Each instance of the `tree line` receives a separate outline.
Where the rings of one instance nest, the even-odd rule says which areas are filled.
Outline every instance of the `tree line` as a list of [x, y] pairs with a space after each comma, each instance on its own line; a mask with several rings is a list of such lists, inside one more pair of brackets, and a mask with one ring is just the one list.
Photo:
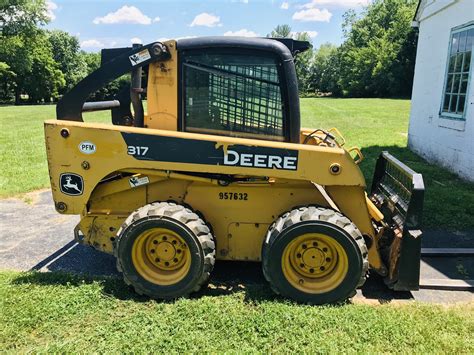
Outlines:
[[[59, 97], [68, 91], [83, 78], [100, 66], [100, 53], [88, 53], [81, 50], [78, 38], [60, 30], [47, 30], [42, 27], [49, 21], [45, 0], [10, 0], [0, 4], [0, 98], [0, 103], [37, 103], [57, 101]], [[124, 77], [111, 83], [94, 94], [91, 100], [102, 100], [112, 96], [127, 84], [128, 79]]]
[[[343, 32], [343, 43], [339, 46], [328, 43], [324, 43], [317, 48], [301, 54], [296, 58], [296, 67], [301, 95], [326, 95], [356, 97], [410, 97], [415, 59], [417, 32], [410, 26], [416, 6], [416, 0], [374, 0], [358, 14], [353, 9], [344, 13]], [[78, 38], [60, 30], [46, 30], [43, 26], [48, 23], [47, 8], [44, 0], [11, 0], [0, 3], [0, 103], [38, 103], [55, 101], [74, 86], [79, 81], [100, 66], [100, 53], [88, 53], [81, 50]], [[110, 98], [129, 82], [127, 77], [122, 77], [96, 92], [89, 100], [101, 100]], [[294, 34], [288, 25], [279, 25], [267, 36], [272, 37], [291, 37], [301, 40], [310, 40], [308, 34], [304, 32]]]
[[[318, 49], [302, 55], [296, 62], [300, 91], [302, 95], [319, 95], [329, 94], [339, 97], [410, 97], [412, 88], [416, 53], [418, 31], [410, 26], [416, 10], [417, 0], [374, 0], [358, 14], [354, 10], [350, 10], [345, 13], [342, 27], [343, 35], [343, 43], [339, 46], [329, 43], [321, 44]], [[272, 34], [278, 36], [280, 28], [289, 26], [278, 26]], [[308, 39], [300, 34], [296, 34], [297, 39]], [[283, 33], [292, 32], [290, 28], [285, 28]]]

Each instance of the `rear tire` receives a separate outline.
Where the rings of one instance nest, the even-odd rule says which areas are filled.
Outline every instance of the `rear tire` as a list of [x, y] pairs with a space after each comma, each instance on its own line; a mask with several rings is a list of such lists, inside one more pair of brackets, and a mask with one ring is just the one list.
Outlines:
[[189, 208], [170, 202], [161, 202], [147, 205], [136, 210], [127, 218], [118, 232], [114, 252], [117, 259], [117, 268], [123, 275], [125, 283], [134, 287], [136, 292], [157, 299], [172, 299], [186, 296], [199, 290], [208, 280], [215, 262], [215, 245], [214, 238], [205, 222]]
[[357, 287], [363, 286], [368, 272], [368, 251], [361, 233], [351, 221], [340, 213], [333, 210], [314, 206], [294, 209], [278, 218], [270, 227], [267, 233], [262, 250], [262, 264], [264, 276], [276, 293], [303, 303], [320, 304], [341, 302], [355, 295]]

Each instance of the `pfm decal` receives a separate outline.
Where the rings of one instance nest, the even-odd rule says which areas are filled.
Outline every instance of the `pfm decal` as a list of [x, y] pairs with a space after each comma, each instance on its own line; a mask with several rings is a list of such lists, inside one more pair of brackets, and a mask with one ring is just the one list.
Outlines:
[[80, 143], [78, 147], [81, 152], [85, 154], [93, 154], [96, 152], [96, 148], [95, 144], [89, 141], [84, 141]]
[[67, 195], [73, 196], [77, 196], [82, 195], [84, 187], [83, 179], [80, 175], [73, 173], [64, 173], [60, 175], [60, 188], [61, 192]]
[[133, 66], [137, 65], [151, 58], [150, 54], [147, 48], [143, 50], [130, 56], [129, 57], [130, 61], [132, 65]]

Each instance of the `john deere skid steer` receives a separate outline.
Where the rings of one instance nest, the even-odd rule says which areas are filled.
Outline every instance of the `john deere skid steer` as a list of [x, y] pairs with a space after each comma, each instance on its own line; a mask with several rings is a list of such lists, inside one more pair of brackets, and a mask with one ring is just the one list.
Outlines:
[[[384, 151], [378, 159], [370, 194], [366, 193], [365, 180], [358, 166], [363, 154], [356, 148], [346, 149], [344, 139], [336, 128], [330, 130], [300, 128], [299, 101], [294, 56], [310, 47], [308, 43], [288, 39], [208, 37], [152, 43], [144, 46], [103, 50], [101, 67], [76, 85], [57, 105], [57, 119], [45, 122], [46, 144], [52, 191], [57, 211], [63, 214], [79, 214], [81, 219], [74, 232], [78, 242], [115, 255], [119, 271], [136, 292], [160, 299], [173, 299], [197, 291], [208, 281], [216, 259], [261, 262], [264, 274], [274, 291], [297, 301], [318, 304], [337, 302], [350, 298], [364, 282], [370, 269], [384, 277], [388, 286], [396, 290], [418, 289], [421, 239], [420, 225], [424, 190], [422, 177]], [[131, 85], [111, 102], [86, 102], [89, 95], [109, 82], [127, 73], [131, 73]], [[83, 123], [82, 111], [111, 110], [112, 124]], [[146, 113], [142, 103], [146, 93]]]

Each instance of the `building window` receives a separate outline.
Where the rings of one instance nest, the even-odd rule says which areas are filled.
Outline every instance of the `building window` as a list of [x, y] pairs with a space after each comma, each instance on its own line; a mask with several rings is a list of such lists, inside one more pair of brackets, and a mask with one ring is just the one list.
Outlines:
[[474, 38], [474, 25], [468, 26], [452, 31], [448, 59], [449, 60], [445, 82], [443, 97], [443, 101], [441, 109], [441, 115], [447, 117], [465, 120], [466, 102], [472, 64], [472, 57]]

